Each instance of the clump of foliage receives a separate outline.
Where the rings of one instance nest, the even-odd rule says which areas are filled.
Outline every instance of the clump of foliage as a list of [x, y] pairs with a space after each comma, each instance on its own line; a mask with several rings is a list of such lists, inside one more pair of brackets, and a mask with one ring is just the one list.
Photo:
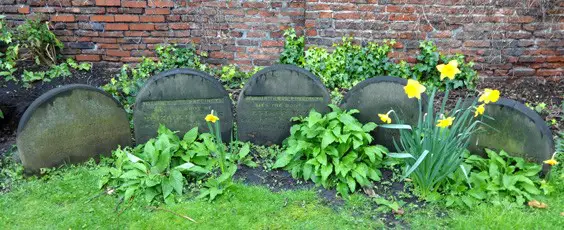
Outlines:
[[39, 66], [41, 64], [46, 65], [53, 65], [57, 64], [57, 51], [65, 47], [63, 44], [49, 28], [48, 22], [42, 22], [39, 17], [35, 19], [27, 19], [22, 25], [18, 26], [18, 39], [22, 46], [30, 51], [32, 55], [32, 57]]
[[526, 162], [522, 157], [512, 157], [502, 150], [498, 153], [486, 148], [487, 158], [483, 158], [477, 155], [468, 155], [464, 161], [461, 168], [449, 176], [442, 188], [446, 196], [445, 202], [447, 206], [461, 206], [474, 207], [481, 202], [488, 202], [496, 205], [513, 203], [522, 204], [533, 199], [534, 195], [549, 194], [549, 188], [547, 183], [539, 178], [539, 174], [542, 169], [540, 164]]
[[239, 89], [243, 88], [247, 80], [251, 78], [251, 76], [262, 69], [262, 67], [255, 67], [252, 71], [246, 72], [241, 71], [236, 65], [230, 64], [231, 65], [224, 66], [218, 69], [213, 69], [214, 75], [219, 76], [219, 79], [224, 86], [229, 89]]
[[[442, 105], [438, 113], [435, 113], [433, 106], [436, 90], [433, 90], [424, 113], [420, 112], [417, 124], [413, 127], [409, 125], [382, 125], [385, 127], [399, 129], [400, 133], [399, 144], [394, 142], [395, 147], [402, 153], [396, 154], [390, 154], [391, 157], [402, 158], [407, 166], [404, 169], [404, 177], [410, 177], [418, 190], [421, 196], [426, 197], [430, 193], [437, 190], [444, 180], [460, 166], [463, 160], [463, 156], [470, 142], [470, 138], [477, 129], [480, 121], [473, 119], [473, 110], [476, 106], [476, 102], [473, 102], [472, 106], [466, 107], [460, 98], [452, 111], [447, 113], [445, 109], [448, 96], [448, 90], [443, 100]], [[450, 121], [450, 124], [443, 126], [442, 123]], [[421, 100], [418, 100], [420, 109], [422, 106]], [[396, 120], [402, 123], [398, 117], [396, 115]]]
[[297, 37], [294, 29], [288, 29], [284, 34], [286, 40], [283, 52], [280, 57], [280, 62], [284, 64], [293, 64], [307, 69], [321, 78], [328, 88], [344, 88], [348, 89], [367, 78], [389, 75], [409, 79], [417, 79], [425, 85], [445, 89], [446, 85], [440, 82], [440, 73], [436, 70], [437, 65], [454, 59], [458, 61], [461, 73], [448, 83], [450, 88], [457, 88], [464, 87], [473, 89], [477, 80], [477, 72], [472, 69], [473, 63], [464, 61], [464, 56], [460, 54], [452, 55], [444, 55], [439, 53], [436, 46], [430, 41], [420, 42], [420, 53], [417, 57], [417, 63], [413, 66], [404, 61], [394, 62], [388, 57], [396, 41], [385, 41], [381, 44], [370, 42], [363, 46], [354, 44], [352, 37], [344, 37], [341, 43], [333, 45], [335, 51], [330, 51], [324, 48], [313, 46], [304, 51], [305, 46], [303, 37]]
[[208, 173], [214, 169], [216, 162], [210, 149], [214, 146], [211, 134], [198, 134], [198, 129], [194, 128], [185, 134], [181, 139], [172, 131], [161, 125], [158, 131], [158, 136], [145, 143], [132, 148], [131, 147], [119, 148], [112, 152], [113, 160], [112, 167], [103, 167], [104, 176], [99, 181], [99, 188], [107, 186], [115, 189], [122, 198], [127, 201], [134, 197], [143, 197], [147, 203], [157, 199], [169, 203], [175, 203], [175, 196], [182, 195], [186, 181], [195, 182], [204, 178]]
[[66, 62], [55, 65], [50, 66], [50, 69], [46, 71], [32, 71], [24, 70], [23, 75], [22, 73], [21, 79], [25, 87], [27, 88], [31, 87], [31, 83], [38, 81], [49, 82], [53, 79], [61, 77], [65, 78], [72, 75], [70, 68], [82, 71], [88, 71], [92, 68], [90, 63], [82, 63], [78, 64], [73, 58], [67, 58]]
[[1, 157], [0, 155], [0, 194], [8, 191], [19, 181], [24, 179], [24, 170], [23, 166], [14, 160], [14, 155], [16, 155], [17, 149], [15, 145]]
[[0, 42], [7, 47], [5, 52], [0, 51], [0, 76], [4, 77], [5, 81], [16, 81], [12, 74], [16, 71], [16, 61], [18, 57], [19, 48], [19, 44], [14, 44], [13, 39], [14, 35], [13, 34], [6, 25], [3, 19], [5, 17], [2, 15], [0, 15]]
[[385, 147], [378, 145], [369, 145], [374, 140], [370, 134], [377, 126], [374, 122], [363, 125], [353, 116], [359, 110], [344, 111], [334, 105], [329, 105], [333, 111], [325, 115], [312, 110], [306, 118], [296, 117], [291, 120], [299, 123], [291, 127], [291, 135], [284, 142], [285, 150], [278, 158], [273, 168], [283, 168], [291, 172], [293, 177], [312, 181], [327, 188], [336, 187], [337, 191], [344, 196], [360, 187], [369, 186], [372, 181], [379, 181], [381, 173], [378, 169], [382, 166], [383, 156], [387, 151]]

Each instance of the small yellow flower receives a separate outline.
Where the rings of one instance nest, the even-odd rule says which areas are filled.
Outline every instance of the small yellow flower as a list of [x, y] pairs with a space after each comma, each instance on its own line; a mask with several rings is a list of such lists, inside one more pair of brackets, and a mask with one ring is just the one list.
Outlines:
[[426, 90], [425, 86], [421, 85], [417, 80], [409, 79], [407, 84], [404, 88], [406, 95], [407, 93], [408, 98], [415, 98], [419, 99], [421, 98], [421, 94]]
[[213, 114], [213, 110], [210, 114], [206, 115], [205, 119], [207, 122], [211, 122], [214, 123], [219, 120], [219, 117], [218, 117]]
[[549, 165], [552, 166], [556, 165], [559, 163], [553, 158], [551, 158], [551, 159], [543, 161], [544, 163]]
[[441, 73], [440, 78], [440, 80], [443, 80], [445, 77], [451, 79], [449, 80], [453, 80], [455, 77], [455, 75], [461, 72], [458, 68], [458, 64], [457, 60], [452, 60], [447, 64], [441, 64], [436, 66], [437, 70]]
[[453, 122], [455, 118], [453, 117], [449, 117], [442, 119], [438, 120], [438, 124], [436, 125], [437, 127], [446, 128], [452, 125]]
[[489, 89], [485, 89], [483, 93], [479, 98], [478, 100], [479, 102], [483, 102], [486, 104], [493, 102], [495, 102], [494, 103], [498, 101], [500, 97], [500, 91], [496, 90]]
[[475, 116], [473, 117], [478, 117], [479, 115], [483, 115], [485, 111], [485, 104], [481, 104], [476, 108], [475, 112]]
[[388, 114], [378, 114], [379, 117], [382, 122], [389, 124], [393, 121], [392, 120], [389, 116]]

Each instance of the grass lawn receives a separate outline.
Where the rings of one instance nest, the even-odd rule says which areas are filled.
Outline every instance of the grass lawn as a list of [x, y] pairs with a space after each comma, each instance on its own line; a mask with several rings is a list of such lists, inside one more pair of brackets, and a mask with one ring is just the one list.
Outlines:
[[[0, 229], [182, 229], [372, 229], [385, 227], [384, 222], [373, 209], [369, 199], [356, 195], [339, 207], [327, 205], [313, 190], [289, 191], [275, 193], [263, 187], [245, 185], [239, 182], [226, 195], [219, 197], [215, 202], [197, 201], [186, 197], [186, 201], [175, 205], [161, 207], [176, 213], [194, 218], [197, 224], [165, 211], [149, 209], [144, 203], [122, 204], [120, 210], [129, 206], [125, 212], [116, 211], [117, 197], [104, 195], [97, 196], [101, 191], [97, 189], [98, 171], [91, 167], [81, 166], [66, 169], [46, 180], [32, 180], [16, 186], [11, 192], [0, 195]], [[482, 205], [470, 211], [454, 210], [442, 210], [432, 205], [422, 209], [414, 210], [407, 209], [405, 215], [399, 217], [402, 227], [418, 229], [435, 229], [439, 228], [456, 229], [555, 229], [564, 226], [564, 217], [559, 213], [564, 212], [564, 194], [561, 190], [543, 200], [549, 205], [549, 209], [541, 210], [525, 207], [496, 207], [488, 205]]]

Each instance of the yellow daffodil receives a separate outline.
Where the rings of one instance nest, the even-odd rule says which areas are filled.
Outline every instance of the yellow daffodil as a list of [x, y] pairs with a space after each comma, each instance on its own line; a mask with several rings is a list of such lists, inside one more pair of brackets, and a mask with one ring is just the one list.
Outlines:
[[213, 114], [213, 110], [210, 114], [206, 115], [205, 119], [207, 122], [211, 122], [214, 123], [219, 120], [219, 117], [218, 117]]
[[426, 90], [425, 86], [421, 85], [417, 80], [409, 79], [407, 84], [404, 88], [406, 95], [407, 93], [408, 98], [415, 98], [419, 99], [421, 98], [421, 94]]
[[553, 158], [551, 158], [551, 159], [543, 161], [544, 163], [549, 165], [552, 166], [556, 165], [559, 163]]
[[382, 122], [389, 124], [393, 121], [392, 120], [389, 116], [389, 113], [391, 112], [386, 113], [388, 114], [378, 114], [379, 117]]
[[475, 116], [473, 117], [478, 117], [479, 115], [483, 115], [485, 111], [485, 104], [481, 104], [476, 108], [475, 112]]
[[457, 60], [452, 60], [447, 64], [441, 64], [436, 66], [437, 70], [441, 73], [440, 78], [440, 80], [443, 80], [445, 77], [451, 79], [449, 80], [453, 80], [456, 74], [460, 73], [461, 71], [457, 68], [458, 64]]
[[492, 103], [494, 103], [498, 101], [500, 97], [500, 91], [496, 90], [489, 89], [485, 89], [481, 96], [479, 97], [478, 101], [486, 104], [494, 102]]
[[452, 125], [453, 122], [455, 118], [453, 117], [449, 117], [442, 119], [438, 120], [438, 124], [435, 126], [442, 128], [446, 128]]

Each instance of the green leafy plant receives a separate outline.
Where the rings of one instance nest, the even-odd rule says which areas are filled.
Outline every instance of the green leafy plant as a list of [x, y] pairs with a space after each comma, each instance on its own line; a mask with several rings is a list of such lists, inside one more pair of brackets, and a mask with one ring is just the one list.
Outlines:
[[266, 146], [262, 146], [254, 145], [253, 148], [257, 153], [257, 157], [260, 161], [260, 165], [262, 166], [264, 170], [268, 171], [272, 170], [277, 158], [283, 151], [283, 150], [280, 146], [276, 145]]
[[241, 71], [236, 65], [230, 64], [231, 65], [224, 66], [214, 71], [214, 75], [219, 76], [219, 79], [226, 88], [231, 89], [239, 89], [243, 88], [246, 81], [254, 74], [262, 69], [264, 67], [255, 67], [252, 71], [246, 72]]
[[50, 82], [51, 80], [56, 78], [61, 77], [65, 78], [71, 76], [72, 74], [67, 63], [62, 63], [57, 65], [52, 65], [48, 71], [36, 71], [36, 72], [25, 70], [24, 71], [21, 77], [24, 87], [28, 88], [31, 87], [31, 83], [38, 81]]
[[[403, 159], [405, 164], [404, 173], [404, 177], [410, 177], [415, 185], [417, 190], [422, 197], [426, 197], [431, 193], [437, 190], [443, 182], [452, 173], [460, 167], [463, 160], [463, 156], [469, 143], [471, 135], [476, 132], [481, 121], [473, 118], [473, 111], [476, 106], [477, 101], [475, 101], [469, 106], [463, 104], [460, 98], [452, 111], [447, 112], [445, 107], [449, 92], [447, 91], [440, 108], [439, 113], [435, 113], [433, 108], [436, 91], [436, 88], [432, 93], [429, 99], [426, 110], [423, 112], [422, 104], [421, 100], [418, 100], [420, 110], [417, 125], [413, 127], [409, 125], [402, 124], [400, 118], [396, 114], [395, 118], [398, 124], [382, 125], [381, 127], [386, 128], [399, 129], [400, 133], [399, 143], [394, 141], [395, 148], [402, 153], [389, 154], [390, 157], [399, 158]], [[444, 121], [450, 121], [451, 124], [443, 126]]]
[[380, 172], [383, 156], [387, 151], [385, 147], [378, 145], [369, 145], [374, 140], [370, 134], [377, 126], [374, 122], [363, 125], [353, 116], [359, 110], [344, 111], [334, 105], [329, 105], [333, 111], [324, 115], [312, 110], [306, 118], [295, 117], [291, 120], [299, 123], [291, 127], [291, 135], [284, 142], [285, 148], [283, 153], [278, 158], [273, 168], [283, 168], [291, 172], [293, 177], [312, 181], [327, 188], [336, 187], [338, 192], [344, 196], [363, 186], [369, 186], [371, 182], [380, 180]]
[[161, 125], [158, 130], [158, 136], [134, 148], [129, 147], [119, 148], [112, 152], [113, 158], [113, 164], [109, 167], [101, 168], [104, 173], [99, 182], [99, 188], [107, 186], [116, 191], [124, 201], [128, 201], [135, 197], [143, 197], [146, 202], [151, 202], [155, 200], [159, 200], [169, 203], [174, 203], [176, 197], [183, 194], [183, 188], [186, 182], [195, 182], [202, 179], [213, 170], [218, 160], [211, 154], [214, 147], [213, 136], [207, 133], [198, 135], [198, 129], [194, 128], [186, 133], [181, 139], [172, 131]]
[[20, 181], [24, 180], [24, 170], [23, 166], [14, 159], [14, 156], [17, 155], [17, 148], [14, 144], [10, 149], [1, 156], [0, 157], [0, 194], [7, 192], [15, 185]]
[[299, 37], [296, 34], [295, 29], [291, 28], [284, 31], [283, 35], [285, 39], [284, 49], [280, 55], [280, 63], [285, 64], [293, 64], [299, 66], [303, 66], [305, 61], [304, 57], [305, 39], [303, 36]]
[[72, 68], [81, 71], [87, 71], [91, 70], [93, 64], [84, 62], [79, 64], [75, 60], [71, 58], [67, 58], [66, 61], [66, 63]]
[[18, 58], [19, 44], [14, 44], [13, 39], [14, 35], [13, 34], [6, 25], [3, 19], [5, 17], [2, 15], [0, 15], [0, 42], [7, 46], [5, 53], [0, 51], [0, 76], [4, 77], [5, 81], [17, 81], [17, 79], [13, 77], [13, 74], [16, 70], [16, 62]]
[[546, 111], [547, 107], [546, 103], [542, 102], [535, 105], [527, 102], [525, 105], [539, 114], [542, 114], [548, 112]]
[[549, 190], [546, 183], [539, 178], [539, 174], [542, 169], [540, 164], [526, 162], [522, 157], [511, 157], [505, 151], [495, 152], [486, 148], [487, 158], [483, 158], [477, 155], [466, 155], [464, 162], [461, 168], [449, 176], [442, 188], [442, 192], [446, 194], [445, 202], [447, 206], [470, 207], [475, 207], [478, 203], [485, 202], [491, 203], [496, 205], [512, 203], [523, 204], [524, 202], [532, 200], [535, 195], [548, 194]]
[[0, 112], [0, 119], [3, 119], [4, 117], [4, 115], [1, 109]]
[[213, 153], [215, 153], [217, 161], [218, 161], [221, 174], [219, 176], [215, 175], [210, 178], [203, 184], [203, 188], [200, 190], [200, 194], [197, 198], [213, 201], [217, 196], [224, 193], [233, 183], [232, 179], [237, 170], [237, 163], [243, 163], [256, 167], [252, 161], [248, 161], [248, 155], [250, 152], [250, 144], [237, 144], [231, 143], [230, 148], [226, 148], [222, 140], [221, 131], [221, 123], [219, 119], [213, 111], [205, 117], [209, 130], [210, 136], [213, 136], [213, 145], [208, 145]]
[[347, 89], [368, 78], [387, 75], [400, 77], [408, 79], [417, 79], [425, 85], [445, 89], [446, 85], [440, 81], [440, 74], [436, 68], [437, 64], [445, 63], [454, 59], [458, 61], [461, 72], [451, 81], [447, 83], [449, 88], [459, 88], [464, 87], [473, 89], [478, 79], [477, 72], [472, 69], [474, 64], [470, 62], [466, 63], [462, 54], [450, 55], [444, 55], [439, 53], [436, 46], [430, 41], [420, 42], [420, 53], [417, 57], [417, 63], [412, 66], [405, 61], [394, 62], [388, 57], [395, 43], [394, 39], [390, 41], [385, 40], [382, 44], [369, 42], [365, 45], [356, 45], [351, 37], [344, 37], [341, 43], [333, 44], [334, 50], [330, 51], [324, 48], [312, 46], [305, 50], [304, 37], [298, 37], [293, 29], [284, 31], [285, 45], [279, 61], [284, 64], [292, 64], [306, 68], [321, 79], [327, 87], [332, 88]]
[[57, 54], [58, 50], [64, 48], [63, 44], [49, 28], [48, 22], [42, 22], [38, 16], [36, 19], [27, 19], [24, 23], [17, 27], [18, 35], [18, 40], [24, 48], [28, 49], [36, 63], [37, 64], [52, 65], [57, 64]]

